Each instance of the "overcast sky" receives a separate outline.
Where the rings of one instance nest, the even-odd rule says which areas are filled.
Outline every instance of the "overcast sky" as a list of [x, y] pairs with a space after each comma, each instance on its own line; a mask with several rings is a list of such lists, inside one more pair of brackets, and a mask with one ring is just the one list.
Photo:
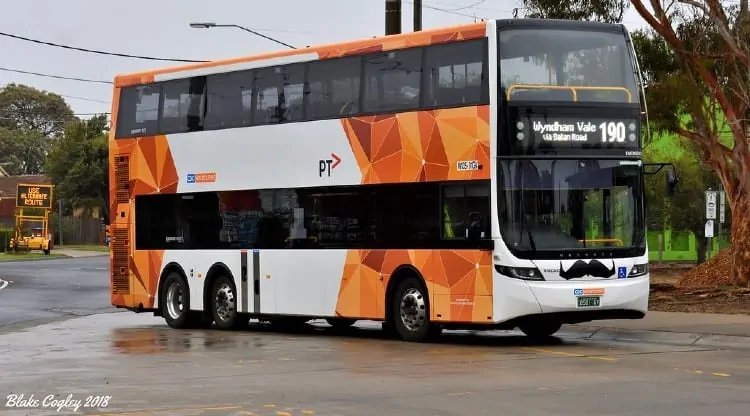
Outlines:
[[[189, 23], [197, 20], [245, 26], [298, 47], [374, 36], [384, 34], [384, 0], [125, 0], [35, 0], [15, 1], [5, 0], [0, 18], [0, 31], [39, 40], [104, 51], [159, 57], [210, 60], [273, 51], [284, 47], [259, 37], [233, 28], [191, 29]], [[173, 65], [174, 63], [104, 56], [41, 45], [0, 36], [0, 67], [65, 76], [111, 81], [115, 74]], [[13, 82], [24, 84], [63, 95], [76, 113], [87, 119], [87, 113], [110, 112], [111, 86], [27, 75], [0, 70], [0, 86]], [[424, 29], [472, 22], [475, 18], [509, 18], [521, 0], [424, 0], [423, 25]], [[403, 32], [412, 30], [412, 1], [403, 0]], [[641, 19], [631, 8], [624, 21], [631, 30], [644, 25]]]

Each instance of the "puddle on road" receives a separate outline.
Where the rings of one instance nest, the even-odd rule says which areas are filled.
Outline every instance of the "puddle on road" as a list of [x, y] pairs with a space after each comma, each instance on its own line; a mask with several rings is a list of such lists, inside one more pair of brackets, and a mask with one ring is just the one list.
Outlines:
[[[0, 335], [0, 365], [19, 368], [13, 365], [28, 365], [32, 359], [65, 362], [102, 362], [112, 365], [121, 361], [116, 357], [162, 355], [175, 355], [174, 361], [183, 360], [185, 354], [199, 356], [207, 354], [229, 363], [238, 360], [262, 362], [297, 361], [327, 362], [336, 366], [361, 368], [396, 362], [427, 362], [448, 364], [493, 359], [500, 356], [529, 355], [517, 348], [530, 345], [527, 338], [513, 335], [495, 336], [479, 333], [448, 333], [432, 344], [409, 343], [385, 338], [377, 323], [364, 322], [347, 331], [333, 331], [326, 325], [310, 325], [294, 333], [281, 333], [259, 324], [251, 324], [250, 328], [242, 331], [200, 330], [178, 330], [170, 328], [161, 319], [148, 314], [135, 314], [124, 312], [88, 316], [35, 327], [19, 332]], [[564, 342], [557, 340], [546, 346], [552, 348]], [[576, 343], [565, 342], [567, 348]]]

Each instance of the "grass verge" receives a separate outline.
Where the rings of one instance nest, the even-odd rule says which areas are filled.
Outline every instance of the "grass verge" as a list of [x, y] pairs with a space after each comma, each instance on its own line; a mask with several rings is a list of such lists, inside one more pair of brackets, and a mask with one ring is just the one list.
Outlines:
[[22, 253], [18, 254], [6, 253], [0, 253], [0, 262], [22, 261], [26, 261], [39, 260], [61, 258], [66, 257], [62, 254], [56, 253], [52, 253], [48, 255], [41, 253], [33, 253]]
[[91, 244], [92, 245], [65, 245], [55, 247], [58, 249], [67, 249], [85, 251], [106, 252], [110, 251], [108, 246]]

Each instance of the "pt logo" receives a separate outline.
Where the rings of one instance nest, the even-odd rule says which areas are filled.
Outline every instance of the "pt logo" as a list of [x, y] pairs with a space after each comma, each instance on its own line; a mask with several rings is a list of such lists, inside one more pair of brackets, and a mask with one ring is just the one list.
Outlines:
[[325, 173], [327, 177], [331, 177], [331, 171], [337, 167], [341, 163], [341, 159], [334, 153], [331, 153], [331, 159], [319, 159], [319, 177], [323, 177]]

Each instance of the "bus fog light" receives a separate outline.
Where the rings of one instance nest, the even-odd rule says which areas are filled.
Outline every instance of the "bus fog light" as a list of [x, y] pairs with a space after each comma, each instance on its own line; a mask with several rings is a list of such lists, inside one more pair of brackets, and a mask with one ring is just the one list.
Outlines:
[[543, 276], [540, 271], [536, 268], [516, 267], [512, 267], [499, 265], [495, 265], [495, 270], [500, 274], [512, 278], [524, 280], [541, 281], [545, 280]]

